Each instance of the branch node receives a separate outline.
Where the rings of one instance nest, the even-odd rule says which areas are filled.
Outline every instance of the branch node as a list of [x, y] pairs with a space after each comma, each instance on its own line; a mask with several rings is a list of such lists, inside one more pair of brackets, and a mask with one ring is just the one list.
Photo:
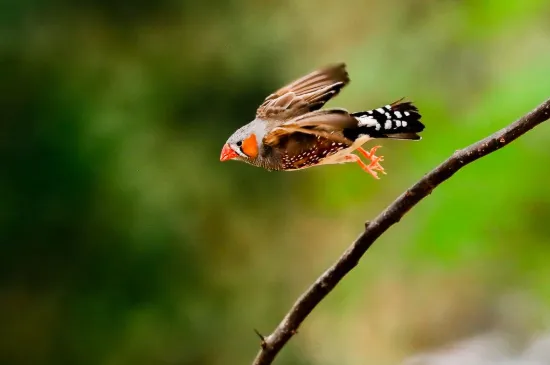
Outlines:
[[364, 226], [365, 226], [365, 230], [368, 229], [371, 223], [371, 221], [365, 221]]
[[265, 338], [258, 330], [254, 329], [253, 329], [256, 334], [261, 340], [261, 345], [262, 349], [266, 349], [267, 345], [266, 339]]

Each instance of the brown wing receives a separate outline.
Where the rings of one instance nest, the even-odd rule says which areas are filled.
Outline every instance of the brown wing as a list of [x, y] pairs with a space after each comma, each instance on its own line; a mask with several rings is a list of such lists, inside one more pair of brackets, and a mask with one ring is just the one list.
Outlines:
[[357, 120], [344, 110], [338, 109], [331, 109], [329, 110], [315, 111], [295, 118], [276, 127], [266, 134], [263, 140], [263, 144], [274, 147], [278, 146], [291, 135], [297, 136], [300, 135], [313, 135], [332, 142], [341, 143], [348, 145], [353, 142], [343, 135], [344, 128], [352, 128], [357, 126]]
[[297, 80], [269, 95], [258, 109], [256, 114], [257, 118], [266, 119], [283, 120], [304, 114], [308, 112], [320, 109], [326, 102], [339, 93], [342, 88], [349, 83], [349, 78], [347, 73], [345, 64], [341, 63], [340, 64], [332, 65], [313, 72]]

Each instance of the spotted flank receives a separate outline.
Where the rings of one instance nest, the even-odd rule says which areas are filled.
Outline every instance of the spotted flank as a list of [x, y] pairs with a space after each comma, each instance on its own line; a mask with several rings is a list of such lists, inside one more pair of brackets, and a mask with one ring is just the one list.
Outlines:
[[351, 114], [358, 121], [357, 128], [348, 130], [344, 132], [345, 136], [353, 140], [365, 136], [375, 138], [411, 139], [417, 140], [422, 138], [416, 133], [422, 132], [424, 126], [420, 121], [421, 117], [417, 109], [411, 102], [399, 102], [375, 109]]
[[322, 164], [322, 162], [328, 158], [349, 147], [349, 145], [341, 142], [334, 142], [324, 138], [317, 137], [315, 143], [312, 143], [307, 147], [296, 154], [286, 153], [281, 156], [282, 162], [282, 170], [295, 170], [302, 169], [316, 165]]

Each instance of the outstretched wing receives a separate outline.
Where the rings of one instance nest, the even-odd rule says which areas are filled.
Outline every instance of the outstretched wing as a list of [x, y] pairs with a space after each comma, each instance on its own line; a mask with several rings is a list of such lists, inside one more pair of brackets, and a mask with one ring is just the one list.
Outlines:
[[349, 78], [344, 63], [339, 63], [313, 72], [285, 86], [267, 97], [263, 103], [257, 110], [256, 116], [261, 119], [284, 120], [320, 109], [326, 102], [339, 93], [342, 88], [349, 83]]

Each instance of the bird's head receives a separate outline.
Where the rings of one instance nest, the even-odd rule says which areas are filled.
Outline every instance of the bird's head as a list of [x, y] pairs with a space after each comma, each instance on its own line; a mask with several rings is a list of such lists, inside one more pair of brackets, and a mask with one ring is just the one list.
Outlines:
[[220, 161], [237, 160], [251, 163], [253, 161], [258, 157], [260, 139], [258, 138], [252, 125], [248, 124], [239, 129], [232, 135], [228, 139], [221, 151]]

